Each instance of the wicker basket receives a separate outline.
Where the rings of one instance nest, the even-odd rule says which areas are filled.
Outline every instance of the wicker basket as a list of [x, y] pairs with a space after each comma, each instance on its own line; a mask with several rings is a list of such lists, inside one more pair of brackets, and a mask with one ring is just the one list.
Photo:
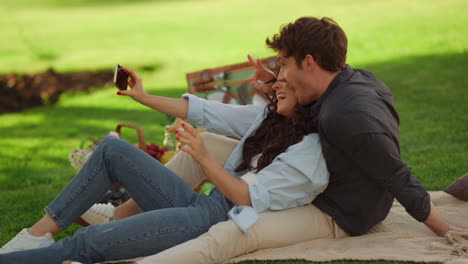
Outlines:
[[135, 144], [137, 147], [146, 152], [147, 152], [148, 146], [147, 148], [147, 144], [145, 141], [143, 130], [141, 127], [135, 125], [129, 124], [118, 124], [116, 128], [116, 131], [120, 138], [122, 137], [121, 131], [122, 127], [126, 127], [135, 129], [137, 134], [138, 140], [138, 144]]

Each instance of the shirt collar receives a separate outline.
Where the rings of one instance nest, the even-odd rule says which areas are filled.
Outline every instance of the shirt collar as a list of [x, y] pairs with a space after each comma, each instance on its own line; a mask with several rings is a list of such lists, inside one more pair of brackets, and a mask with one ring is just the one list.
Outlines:
[[324, 93], [323, 93], [319, 99], [312, 103], [311, 108], [312, 113], [313, 111], [314, 116], [318, 116], [322, 104], [327, 98], [334, 89], [345, 80], [349, 78], [352, 73], [352, 69], [349, 65], [345, 65], [347, 66], [337, 75], [335, 77], [330, 83], [328, 87]]

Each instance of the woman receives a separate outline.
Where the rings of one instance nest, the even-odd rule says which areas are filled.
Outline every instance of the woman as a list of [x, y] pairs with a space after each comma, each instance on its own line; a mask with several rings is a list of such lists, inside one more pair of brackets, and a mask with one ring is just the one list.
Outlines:
[[[141, 78], [129, 68], [122, 68], [130, 77], [131, 90], [118, 92], [158, 111], [185, 119], [210, 132], [241, 138], [240, 144], [234, 149], [223, 169], [207, 152], [202, 139], [187, 123], [184, 130], [179, 132], [178, 140], [184, 144], [181, 150], [191, 155], [202, 167], [206, 176], [216, 187], [209, 196], [197, 194], [172, 172], [143, 152], [127, 142], [116, 139], [107, 139], [98, 147], [85, 165], [70, 183], [45, 209], [47, 214], [32, 227], [22, 231], [0, 251], [0, 263], [60, 263], [64, 260], [73, 260], [87, 263], [134, 258], [154, 254], [199, 236], [215, 224], [232, 218], [239, 228], [245, 232], [256, 222], [258, 211], [277, 210], [309, 204], [328, 185], [328, 174], [315, 129], [310, 123], [307, 108], [298, 105], [292, 89], [285, 83], [278, 82], [273, 86], [275, 97], [265, 110], [255, 106], [235, 106], [206, 101], [187, 94], [182, 99], [168, 98], [148, 95], [143, 88]], [[103, 196], [105, 192], [116, 181], [127, 189], [143, 213], [110, 223], [86, 227], [77, 231], [74, 237], [67, 237], [53, 244], [52, 235], [63, 230]], [[259, 79], [265, 83], [270, 79]]]

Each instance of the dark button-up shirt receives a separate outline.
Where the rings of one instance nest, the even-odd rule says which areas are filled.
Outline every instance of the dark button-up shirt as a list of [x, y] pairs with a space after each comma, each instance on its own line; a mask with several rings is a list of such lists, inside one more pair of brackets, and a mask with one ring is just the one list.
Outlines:
[[324, 212], [332, 217], [341, 228], [351, 235], [361, 235], [380, 222], [387, 216], [395, 198], [403, 205], [408, 213], [417, 220], [422, 222], [426, 220], [430, 211], [430, 196], [417, 179], [412, 176], [411, 170], [402, 159], [400, 155], [399, 138], [399, 117], [394, 107], [392, 95], [389, 89], [370, 72], [347, 67], [335, 77], [324, 94], [312, 105], [311, 109], [316, 117], [314, 121], [318, 126], [323, 152], [330, 174], [330, 182], [326, 190], [313, 201], [314, 205]]

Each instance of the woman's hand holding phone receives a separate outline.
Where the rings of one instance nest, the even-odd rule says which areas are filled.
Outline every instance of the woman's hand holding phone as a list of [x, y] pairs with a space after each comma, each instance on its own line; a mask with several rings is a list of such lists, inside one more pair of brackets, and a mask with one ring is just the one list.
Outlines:
[[125, 67], [121, 66], [120, 70], [123, 74], [127, 75], [128, 85], [132, 89], [128, 90], [119, 90], [117, 93], [118, 95], [129, 96], [136, 101], [144, 105], [157, 111], [168, 115], [185, 119], [187, 118], [188, 110], [188, 100], [183, 98], [173, 98], [155, 95], [151, 95], [145, 92], [142, 81], [141, 77], [136, 74], [132, 69]]
[[123, 95], [132, 97], [136, 101], [140, 102], [142, 98], [146, 96], [147, 94], [144, 90], [144, 89], [141, 77], [134, 72], [134, 71], [129, 68], [122, 66], [119, 68], [124, 71], [128, 76], [130, 79], [128, 82], [128, 86], [130, 86], [131, 90], [121, 90], [116, 93], [119, 95]]

